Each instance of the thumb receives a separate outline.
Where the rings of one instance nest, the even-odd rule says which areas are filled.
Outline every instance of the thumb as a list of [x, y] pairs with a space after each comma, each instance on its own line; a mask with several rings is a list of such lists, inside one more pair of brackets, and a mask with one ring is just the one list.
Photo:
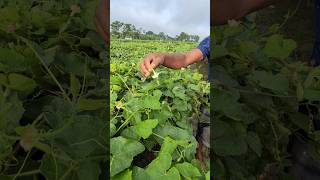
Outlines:
[[155, 58], [155, 59], [151, 64], [151, 65], [153, 68], [158, 67], [161, 63], [162, 60], [161, 57], [159, 57]]

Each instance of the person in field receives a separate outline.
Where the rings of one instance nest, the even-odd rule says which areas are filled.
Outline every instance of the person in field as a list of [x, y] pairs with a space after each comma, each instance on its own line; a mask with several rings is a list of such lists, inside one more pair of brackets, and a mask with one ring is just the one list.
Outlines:
[[[210, 65], [210, 36], [208, 36], [196, 47], [191, 51], [184, 53], [151, 53], [144, 58], [140, 66], [141, 72], [144, 76], [148, 77], [152, 74], [152, 70], [160, 66], [164, 66], [173, 69], [180, 69], [194, 63], [202, 61], [207, 58]], [[210, 26], [214, 26], [226, 24], [230, 20], [239, 20], [251, 12], [264, 8], [278, 1], [275, 0], [211, 0], [210, 6], [211, 10], [210, 18], [211, 17]], [[95, 21], [98, 33], [103, 37], [107, 43], [109, 40], [109, 0], [102, 0], [96, 12]], [[311, 65], [316, 66], [320, 64], [320, 0], [315, 0], [316, 18], [316, 35], [314, 48], [310, 63]], [[202, 145], [210, 149], [210, 133], [209, 122], [207, 122], [203, 125], [199, 125], [200, 129], [198, 137], [199, 146], [197, 152], [197, 158], [201, 160], [202, 158], [201, 151]], [[309, 171], [300, 169], [302, 174], [309, 179], [320, 179], [320, 176], [313, 176]], [[299, 150], [295, 150], [297, 155], [303, 153], [305, 149], [301, 146]], [[210, 117], [209, 111], [203, 110], [204, 117]], [[210, 70], [208, 79], [210, 80]]]
[[[173, 69], [180, 69], [188, 66], [194, 63], [203, 61], [204, 59], [208, 59], [209, 65], [210, 68], [210, 35], [200, 42], [200, 43], [197, 47], [188, 52], [184, 53], [152, 53], [146, 56], [143, 60], [140, 66], [141, 72], [146, 78], [152, 74], [154, 68], [156, 68], [160, 66], [164, 66]], [[228, 20], [235, 19], [239, 19], [251, 12], [271, 4], [271, 1], [261, 0], [213, 0], [211, 3], [211, 19], [210, 26], [226, 24]], [[207, 151], [210, 147], [210, 117], [209, 110], [203, 106], [201, 109], [202, 113], [201, 117], [202, 119], [198, 126], [198, 130], [197, 135], [198, 145], [196, 157], [201, 161], [203, 161], [203, 154], [207, 155]], [[209, 67], [208, 79], [210, 82], [210, 69]]]
[[[153, 53], [146, 56], [140, 65], [142, 73], [147, 77], [152, 73], [152, 69], [156, 68], [159, 66], [163, 66], [174, 69], [179, 69], [194, 63], [199, 62], [206, 58], [208, 59], [210, 65], [210, 36], [202, 41], [195, 49], [185, 53]], [[230, 20], [234, 19], [238, 20], [250, 13], [268, 6], [277, 1], [271, 0], [213, 0], [211, 4], [211, 20], [210, 25], [213, 26], [226, 24]], [[197, 137], [198, 143], [198, 147], [196, 156], [201, 162], [206, 151], [202, 149], [210, 148], [210, 120], [209, 122], [201, 123], [199, 125]], [[309, 64], [313, 66], [319, 66], [320, 64], [320, 0], [315, 0], [316, 10], [316, 38], [312, 55], [311, 56]], [[320, 175], [313, 173], [319, 171], [320, 169], [307, 170], [305, 169], [308, 165], [302, 166], [300, 164], [301, 159], [295, 162], [291, 169], [295, 169], [299, 171], [291, 170], [291, 172], [296, 176], [301, 176], [308, 177], [308, 179], [320, 179]], [[290, 151], [294, 154], [292, 155], [299, 157], [308, 150], [307, 146], [293, 138], [293, 147]], [[320, 129], [320, 123], [316, 119], [315, 123], [317, 129]], [[309, 165], [310, 165], [320, 164], [320, 162], [311, 162], [310, 160]], [[202, 117], [210, 117], [210, 115], [203, 113]], [[303, 161], [309, 158], [306, 155]], [[208, 79], [210, 80], [210, 69]]]

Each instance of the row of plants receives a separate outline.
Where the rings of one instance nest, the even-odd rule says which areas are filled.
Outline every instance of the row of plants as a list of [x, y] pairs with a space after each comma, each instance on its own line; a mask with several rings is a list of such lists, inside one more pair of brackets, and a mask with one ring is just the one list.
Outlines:
[[203, 79], [203, 75], [196, 69], [191, 67], [179, 70], [173, 70], [163, 67], [158, 68], [153, 72], [152, 77], [145, 78], [140, 71], [140, 62], [148, 53], [157, 52], [184, 52], [196, 47], [196, 43], [174, 42], [130, 41], [112, 40], [110, 51], [111, 60], [110, 71], [110, 134], [111, 138], [110, 143], [110, 169], [111, 179], [128, 179], [141, 180], [148, 179], [152, 180], [159, 179], [209, 179], [210, 174], [209, 167], [209, 159], [206, 160], [206, 165], [195, 159], [197, 144], [195, 137], [199, 114], [201, 104], [209, 106], [209, 96], [210, 86], [208, 82]]
[[242, 23], [231, 20], [228, 25], [213, 28], [211, 33], [213, 34], [212, 59], [213, 85], [212, 83], [213, 140], [214, 164], [213, 168], [216, 179], [222, 180], [229, 179], [244, 180], [262, 178], [268, 179], [270, 173], [276, 174], [278, 179], [291, 179], [295, 178], [288, 173], [293, 163], [292, 154], [288, 151], [292, 138], [298, 138], [310, 145], [309, 153], [315, 160], [320, 161], [319, 147], [320, 139], [320, 131], [314, 126], [314, 119], [319, 119], [320, 81], [320, 67], [311, 67], [299, 60], [299, 52], [295, 41], [284, 36], [280, 30], [283, 25], [275, 24], [264, 32], [258, 31], [254, 23]]
[[98, 0], [61, 0], [57, 1], [23, 0], [0, 0], [0, 126], [0, 179], [46, 179], [50, 180], [75, 179], [92, 180], [106, 177], [108, 141], [107, 137], [108, 131], [107, 90], [107, 81], [106, 70], [108, 66], [108, 54], [104, 43], [95, 30], [93, 18]]

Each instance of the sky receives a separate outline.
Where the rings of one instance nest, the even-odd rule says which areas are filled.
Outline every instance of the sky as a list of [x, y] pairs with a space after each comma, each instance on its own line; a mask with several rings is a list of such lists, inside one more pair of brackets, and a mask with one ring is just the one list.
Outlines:
[[118, 20], [119, 21], [132, 24], [138, 29], [141, 28], [146, 31], [150, 30], [156, 33], [163, 32], [173, 37], [177, 35], [181, 32], [185, 32], [188, 34], [199, 35], [201, 40], [210, 34], [210, 0], [111, 0], [110, 4], [111, 18], [111, 22]]

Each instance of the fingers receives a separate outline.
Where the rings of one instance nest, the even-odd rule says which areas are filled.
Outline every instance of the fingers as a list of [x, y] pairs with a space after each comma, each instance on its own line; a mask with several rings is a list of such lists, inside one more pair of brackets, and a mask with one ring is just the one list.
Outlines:
[[145, 66], [144, 61], [143, 61], [140, 66], [140, 70], [142, 74], [146, 77], [150, 75], [151, 74], [147, 74], [149, 73]]
[[140, 66], [141, 73], [146, 77], [147, 77], [152, 73], [153, 69], [160, 65], [162, 60], [161, 61], [161, 57], [155, 54], [151, 54], [147, 56], [143, 61]]
[[151, 73], [153, 69], [152, 65], [151, 64], [153, 60], [154, 59], [148, 59], [150, 60], [144, 62], [146, 63], [144, 64], [147, 71], [147, 75], [148, 77]]

